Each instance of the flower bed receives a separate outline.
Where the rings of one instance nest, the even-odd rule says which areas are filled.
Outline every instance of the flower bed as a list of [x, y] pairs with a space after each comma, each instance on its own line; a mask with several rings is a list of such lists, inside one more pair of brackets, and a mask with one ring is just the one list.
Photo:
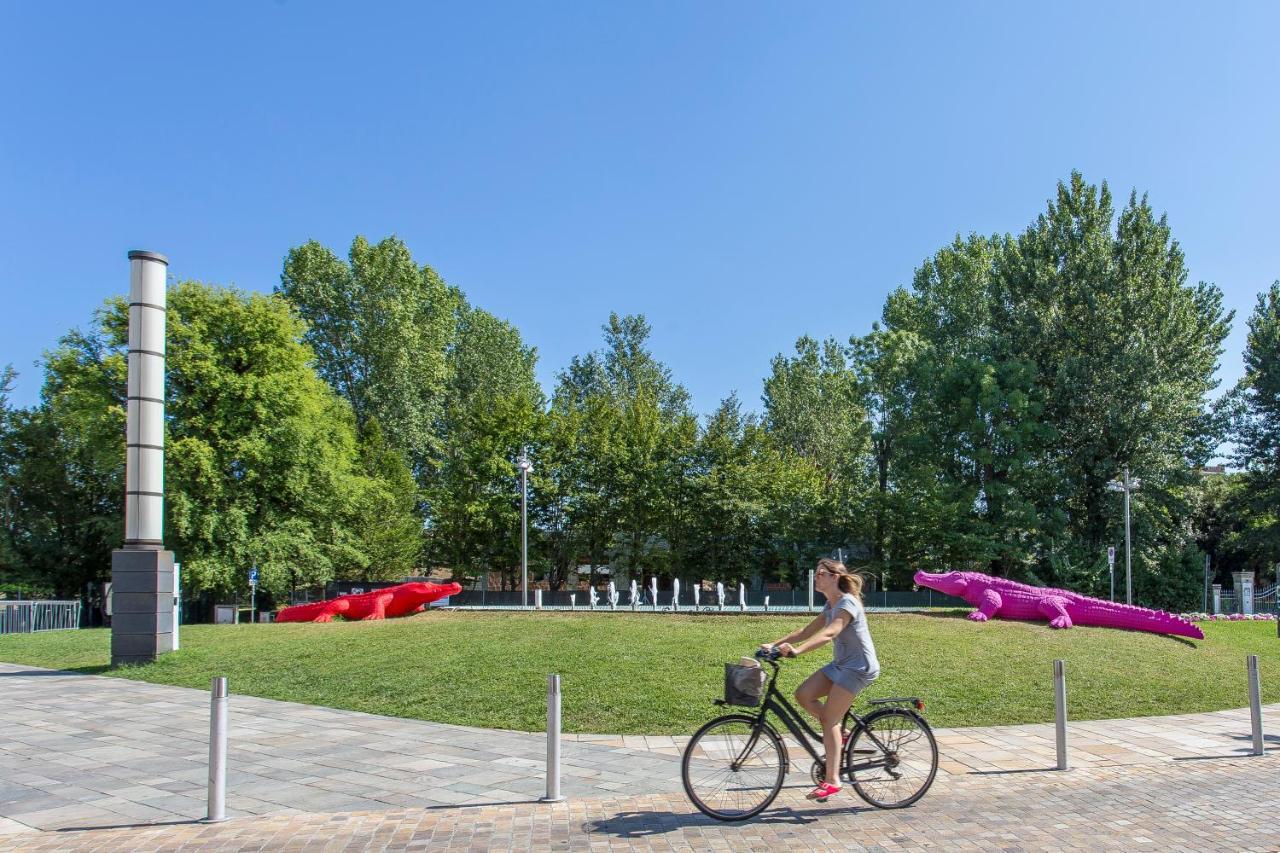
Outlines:
[[1237, 614], [1239, 613], [1227, 614], [1185, 613], [1181, 616], [1191, 621], [1276, 621], [1277, 615], [1270, 613], [1256, 613], [1251, 615]]

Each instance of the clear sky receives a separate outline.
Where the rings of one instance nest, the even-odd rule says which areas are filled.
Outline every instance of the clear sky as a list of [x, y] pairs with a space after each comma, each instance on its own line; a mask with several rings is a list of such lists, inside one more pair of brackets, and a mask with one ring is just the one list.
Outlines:
[[478, 305], [516, 324], [540, 354], [539, 375], [548, 390], [571, 356], [599, 346], [608, 312], [645, 313], [654, 328], [653, 347], [706, 413], [733, 390], [755, 409], [770, 359], [801, 335], [846, 337], [868, 331], [889, 291], [956, 233], [1021, 231], [1075, 167], [1094, 183], [1105, 178], [1121, 201], [1135, 187], [1167, 214], [1195, 279], [1216, 282], [1238, 315], [1219, 376], [1228, 384], [1240, 376], [1244, 322], [1259, 292], [1280, 274], [1277, 203], [1280, 198], [1280, 3], [712, 3], [287, 3], [0, 3], [0, 359], [21, 371], [15, 401], [35, 402], [41, 377], [33, 361], [110, 295], [127, 291], [127, 249], [142, 248], [169, 254], [175, 275], [269, 292], [288, 248], [314, 237], [344, 254], [355, 233], [375, 239], [394, 233]]

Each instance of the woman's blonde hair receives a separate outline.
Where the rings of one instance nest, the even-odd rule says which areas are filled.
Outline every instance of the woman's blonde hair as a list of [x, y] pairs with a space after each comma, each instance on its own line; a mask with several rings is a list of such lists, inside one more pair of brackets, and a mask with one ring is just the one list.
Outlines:
[[837, 576], [839, 589], [844, 593], [851, 594], [860, 601], [863, 584], [863, 579], [861, 575], [847, 568], [843, 562], [828, 558], [822, 558], [817, 565], [818, 569], [824, 569]]

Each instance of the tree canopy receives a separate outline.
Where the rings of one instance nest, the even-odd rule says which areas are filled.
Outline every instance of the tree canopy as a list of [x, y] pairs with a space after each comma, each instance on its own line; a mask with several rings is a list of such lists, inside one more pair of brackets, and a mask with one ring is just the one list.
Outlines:
[[[397, 578], [442, 567], [461, 578], [516, 584], [519, 563], [519, 454], [530, 451], [530, 566], [533, 577], [563, 587], [583, 565], [591, 582], [603, 565], [617, 581], [649, 575], [753, 583], [799, 583], [816, 557], [837, 551], [890, 587], [909, 586], [914, 570], [969, 569], [1106, 595], [1106, 546], [1123, 542], [1122, 499], [1107, 486], [1127, 468], [1143, 482], [1133, 499], [1135, 589], [1141, 602], [1164, 607], [1198, 607], [1205, 554], [1220, 573], [1247, 566], [1266, 580], [1280, 549], [1280, 282], [1262, 294], [1250, 319], [1244, 378], [1224, 400], [1210, 400], [1232, 317], [1214, 284], [1190, 283], [1185, 258], [1166, 218], [1134, 191], [1118, 209], [1109, 188], [1073, 172], [1029, 225], [1017, 233], [958, 236], [932, 253], [887, 297], [878, 323], [844, 340], [804, 336], [766, 367], [758, 413], [733, 394], [700, 418], [674, 371], [653, 352], [651, 326], [643, 316], [610, 314], [599, 347], [571, 358], [546, 396], [536, 378], [537, 354], [514, 324], [472, 303], [393, 236], [375, 243], [356, 236], [344, 258], [313, 240], [286, 253], [278, 293], [266, 296], [186, 281], [170, 288], [167, 450], [168, 538], [188, 572], [188, 587], [228, 596], [244, 589], [245, 569], [258, 564], [264, 589], [278, 596], [334, 578]], [[8, 405], [11, 368], [0, 375], [0, 473], [4, 582], [76, 594], [87, 580], [104, 579], [121, 529], [125, 309], [111, 299], [85, 331], [70, 331], [47, 356], [41, 401], [27, 410]], [[1223, 441], [1233, 441], [1239, 473], [1204, 475], [1206, 464]]]

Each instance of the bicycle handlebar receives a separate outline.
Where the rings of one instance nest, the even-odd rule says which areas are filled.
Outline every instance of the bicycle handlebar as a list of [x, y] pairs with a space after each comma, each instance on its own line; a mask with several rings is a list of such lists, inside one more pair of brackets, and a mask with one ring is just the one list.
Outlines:
[[771, 647], [769, 650], [757, 649], [754, 656], [759, 660], [775, 663], [785, 657], [793, 657], [796, 655], [785, 656], [779, 651], [777, 647]]

